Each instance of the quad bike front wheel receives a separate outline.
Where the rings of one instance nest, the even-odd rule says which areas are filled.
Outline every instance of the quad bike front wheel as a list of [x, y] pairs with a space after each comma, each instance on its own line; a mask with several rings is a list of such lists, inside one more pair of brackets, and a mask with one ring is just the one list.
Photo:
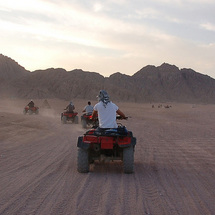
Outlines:
[[78, 148], [78, 153], [77, 164], [77, 168], [78, 172], [82, 173], [86, 173], [89, 172], [89, 162], [88, 155], [88, 151], [80, 148]]
[[133, 173], [134, 169], [134, 150], [133, 146], [129, 146], [131, 147], [127, 147], [123, 149], [123, 169], [124, 173], [131, 174], [129, 173]]

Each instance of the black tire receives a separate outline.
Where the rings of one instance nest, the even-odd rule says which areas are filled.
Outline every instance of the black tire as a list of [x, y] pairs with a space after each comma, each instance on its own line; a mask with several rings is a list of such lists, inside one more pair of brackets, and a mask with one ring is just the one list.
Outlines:
[[80, 148], [78, 148], [77, 166], [77, 169], [79, 173], [88, 173], [89, 171], [89, 164], [88, 155], [88, 151]]
[[28, 114], [31, 115], [33, 114], [33, 111], [32, 110], [28, 110]]
[[78, 124], [79, 120], [77, 114], [74, 119], [74, 123], [77, 124]]
[[27, 113], [25, 109], [23, 111], [24, 116], [25, 114], [26, 116], [26, 112]]
[[129, 146], [131, 147], [127, 147], [123, 149], [123, 169], [124, 173], [129, 174], [134, 172], [134, 150], [133, 146]]
[[39, 110], [37, 109], [35, 112], [36, 116], [37, 115], [39, 114]]
[[87, 123], [85, 119], [82, 119], [82, 127], [86, 129], [87, 127]]
[[67, 118], [68, 117], [64, 116], [62, 118], [62, 123], [65, 124], [67, 123]]

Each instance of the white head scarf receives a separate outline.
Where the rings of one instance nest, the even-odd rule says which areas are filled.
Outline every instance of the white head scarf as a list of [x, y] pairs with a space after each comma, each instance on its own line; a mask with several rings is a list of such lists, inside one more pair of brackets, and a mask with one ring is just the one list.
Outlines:
[[98, 94], [99, 101], [102, 101], [104, 106], [105, 108], [106, 106], [110, 101], [108, 93], [104, 90], [100, 90], [99, 95]]

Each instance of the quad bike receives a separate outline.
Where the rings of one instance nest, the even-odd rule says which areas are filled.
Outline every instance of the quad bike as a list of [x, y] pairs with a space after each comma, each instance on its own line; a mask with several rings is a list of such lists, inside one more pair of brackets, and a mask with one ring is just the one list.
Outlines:
[[83, 114], [81, 117], [81, 123], [83, 128], [87, 128], [87, 127], [92, 125], [93, 128], [98, 127], [99, 124], [98, 119], [98, 114], [93, 120], [92, 115], [91, 113], [91, 115]]
[[97, 161], [110, 160], [108, 161], [121, 160], [123, 163], [123, 173], [133, 173], [134, 169], [134, 151], [136, 143], [136, 139], [133, 135], [132, 132], [127, 130], [125, 126], [118, 124], [118, 128], [112, 129], [106, 129], [96, 128], [88, 130], [83, 136], [79, 136], [77, 144], [78, 149], [77, 166], [77, 170], [81, 173], [85, 173], [89, 172], [90, 166], [94, 161], [99, 160]]
[[61, 113], [61, 121], [64, 125], [65, 124], [69, 121], [75, 124], [78, 124], [78, 118], [77, 114], [79, 113], [76, 112], [65, 112]]
[[36, 115], [39, 114], [39, 107], [33, 106], [35, 107], [32, 107], [26, 106], [23, 111], [24, 116], [25, 115], [28, 113], [29, 115], [36, 114]]

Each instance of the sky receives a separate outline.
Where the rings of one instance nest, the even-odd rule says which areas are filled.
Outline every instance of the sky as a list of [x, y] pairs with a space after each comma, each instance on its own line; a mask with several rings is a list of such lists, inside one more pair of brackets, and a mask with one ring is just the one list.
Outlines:
[[11, 58], [30, 71], [34, 71], [39, 69], [56, 68], [63, 68], [69, 71], [76, 69], [81, 69], [85, 71], [96, 72], [106, 77], [114, 73], [119, 72], [123, 74], [132, 75], [144, 67], [148, 65], [160, 66], [164, 62], [181, 68], [190, 68], [202, 74], [215, 78], [215, 0], [101, 0], [9, 0], [0, 0], [0, 53]]

